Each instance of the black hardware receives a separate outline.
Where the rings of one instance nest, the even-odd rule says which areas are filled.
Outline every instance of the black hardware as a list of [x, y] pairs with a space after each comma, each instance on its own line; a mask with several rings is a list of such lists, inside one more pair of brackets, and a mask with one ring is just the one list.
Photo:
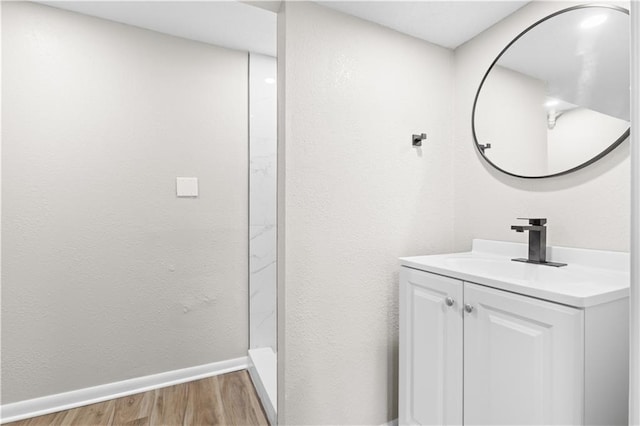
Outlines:
[[412, 145], [415, 146], [422, 146], [422, 140], [425, 140], [427, 137], [426, 133], [421, 133], [423, 134], [413, 134], [412, 137]]
[[517, 218], [520, 220], [528, 220], [529, 225], [512, 225], [510, 229], [520, 232], [529, 231], [528, 259], [520, 258], [511, 259], [514, 261], [537, 264], [557, 267], [566, 266], [566, 264], [546, 261], [546, 233], [547, 229], [545, 225], [547, 222], [547, 218]]
[[490, 149], [491, 147], [491, 143], [486, 143], [488, 144], [478, 144], [478, 147], [484, 155], [486, 149]]

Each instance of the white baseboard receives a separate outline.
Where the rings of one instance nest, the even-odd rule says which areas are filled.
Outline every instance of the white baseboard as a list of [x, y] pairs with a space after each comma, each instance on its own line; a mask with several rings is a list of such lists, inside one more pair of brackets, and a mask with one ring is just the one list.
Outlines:
[[270, 424], [273, 426], [277, 425], [277, 405], [276, 401], [277, 393], [277, 361], [276, 356], [271, 348], [249, 349], [249, 373], [255, 388], [260, 399]]
[[96, 403], [147, 391], [235, 371], [248, 368], [248, 356], [156, 374], [67, 392], [8, 404], [0, 406], [0, 420], [2, 424]]

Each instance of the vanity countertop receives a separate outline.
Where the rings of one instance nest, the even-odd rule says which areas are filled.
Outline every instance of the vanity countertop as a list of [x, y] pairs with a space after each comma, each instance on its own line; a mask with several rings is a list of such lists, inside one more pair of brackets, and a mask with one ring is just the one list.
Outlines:
[[511, 261], [517, 257], [527, 257], [527, 244], [474, 239], [471, 252], [408, 257], [400, 258], [401, 265], [466, 281], [580, 308], [585, 308], [628, 297], [630, 281], [629, 253], [557, 247], [547, 247], [548, 260], [568, 264], [561, 268]]

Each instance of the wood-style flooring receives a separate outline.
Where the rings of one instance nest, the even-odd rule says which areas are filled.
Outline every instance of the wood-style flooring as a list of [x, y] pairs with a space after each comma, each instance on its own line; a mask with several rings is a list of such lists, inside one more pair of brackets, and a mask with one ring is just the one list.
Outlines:
[[210, 425], [268, 425], [267, 419], [247, 371], [244, 370], [159, 389], [47, 415], [6, 424], [6, 426], [46, 426], [50, 425], [99, 426], [121, 425], [134, 426], [187, 425], [191, 426]]

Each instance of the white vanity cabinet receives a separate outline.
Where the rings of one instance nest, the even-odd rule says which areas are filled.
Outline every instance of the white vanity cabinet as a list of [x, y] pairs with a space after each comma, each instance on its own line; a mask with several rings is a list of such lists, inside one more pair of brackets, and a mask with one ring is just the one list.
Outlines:
[[399, 424], [437, 425], [461, 425], [463, 417], [463, 331], [462, 302], [463, 288], [457, 280], [402, 267], [400, 274], [399, 401]]
[[466, 424], [485, 425], [514, 425], [518, 424], [543, 425], [573, 425], [582, 423], [582, 413], [584, 354], [584, 316], [582, 310], [464, 282], [464, 305], [470, 312], [464, 311], [464, 418]]
[[628, 355], [627, 299], [623, 298], [593, 306], [579, 308], [403, 266], [400, 275], [399, 423], [430, 425], [538, 425], [627, 424]]

